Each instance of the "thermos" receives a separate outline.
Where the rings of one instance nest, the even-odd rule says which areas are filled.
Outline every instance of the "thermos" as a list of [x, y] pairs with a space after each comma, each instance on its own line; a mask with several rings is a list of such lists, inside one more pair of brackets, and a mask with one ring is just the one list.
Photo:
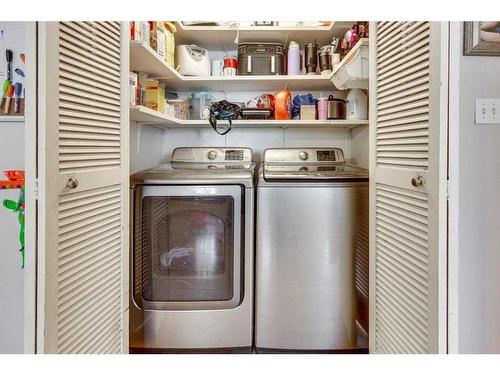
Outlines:
[[318, 48], [316, 43], [310, 43], [305, 46], [305, 61], [306, 73], [309, 75], [315, 75], [318, 63]]
[[321, 75], [329, 75], [332, 71], [332, 67], [330, 61], [330, 57], [331, 55], [328, 49], [329, 48], [324, 48], [320, 53], [320, 67]]
[[290, 75], [299, 75], [300, 73], [300, 52], [299, 45], [296, 41], [291, 41], [289, 45], [288, 51], [287, 62], [287, 74]]

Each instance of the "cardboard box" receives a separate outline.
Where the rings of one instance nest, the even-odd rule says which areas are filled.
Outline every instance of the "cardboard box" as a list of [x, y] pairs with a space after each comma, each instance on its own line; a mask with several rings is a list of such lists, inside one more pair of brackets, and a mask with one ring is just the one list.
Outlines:
[[315, 120], [316, 118], [316, 107], [313, 103], [312, 105], [301, 105], [300, 108], [300, 119], [303, 120]]
[[138, 94], [137, 96], [138, 82], [138, 75], [134, 72], [130, 72], [129, 77], [129, 89], [130, 105], [132, 106], [136, 106], [137, 104], [137, 100]]
[[163, 21], [159, 22], [153, 21], [150, 24], [150, 44], [153, 49], [157, 52], [159, 56], [165, 58], [166, 54], [166, 39], [164, 23]]
[[165, 86], [158, 81], [149, 79], [146, 82], [146, 107], [160, 112], [164, 114], [166, 110], [165, 105]]
[[165, 30], [165, 60], [169, 65], [174, 66], [175, 62], [175, 38], [174, 34], [176, 31], [175, 25], [173, 23], [169, 22], [165, 22], [164, 24]]
[[185, 100], [178, 99], [174, 99], [172, 100], [167, 100], [167, 115], [170, 117], [177, 118], [183, 120], [188, 120], [189, 108], [188, 102]]
[[150, 39], [149, 30], [149, 26], [148, 22], [144, 21], [132, 21], [131, 23], [130, 21], [131, 40], [140, 41], [149, 44]]

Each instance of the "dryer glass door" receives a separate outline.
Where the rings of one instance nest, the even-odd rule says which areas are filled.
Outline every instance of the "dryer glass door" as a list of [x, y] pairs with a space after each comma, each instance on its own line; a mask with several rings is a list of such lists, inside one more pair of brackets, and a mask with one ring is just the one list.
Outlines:
[[181, 309], [233, 308], [237, 306], [241, 298], [241, 229], [241, 188], [236, 186], [147, 186], [142, 188], [139, 213], [143, 216], [140, 222], [140, 243], [135, 248], [134, 258], [136, 262], [135, 282], [140, 284], [140, 302], [146, 309]]

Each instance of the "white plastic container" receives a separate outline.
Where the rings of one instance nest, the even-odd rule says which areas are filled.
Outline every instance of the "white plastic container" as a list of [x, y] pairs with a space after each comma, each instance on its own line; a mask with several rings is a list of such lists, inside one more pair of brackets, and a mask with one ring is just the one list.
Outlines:
[[344, 58], [334, 69], [334, 73], [332, 79], [332, 83], [340, 90], [359, 88], [368, 89], [369, 83], [369, 55], [368, 42], [366, 39], [362, 39]]
[[348, 94], [346, 98], [346, 118], [349, 120], [366, 120], [368, 117], [368, 98], [364, 91], [360, 89], [351, 89]]
[[211, 103], [214, 99], [214, 97], [211, 93], [207, 92], [194, 92], [191, 96], [192, 116], [191, 116], [193, 120], [208, 119], [209, 115], [209, 111]]

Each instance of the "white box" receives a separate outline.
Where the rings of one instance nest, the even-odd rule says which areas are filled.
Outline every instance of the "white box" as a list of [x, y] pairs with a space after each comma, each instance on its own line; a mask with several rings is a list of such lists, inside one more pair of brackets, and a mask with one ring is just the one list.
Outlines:
[[129, 91], [130, 105], [132, 106], [136, 106], [137, 104], [137, 95], [138, 79], [138, 75], [134, 72], [130, 72], [129, 77]]

